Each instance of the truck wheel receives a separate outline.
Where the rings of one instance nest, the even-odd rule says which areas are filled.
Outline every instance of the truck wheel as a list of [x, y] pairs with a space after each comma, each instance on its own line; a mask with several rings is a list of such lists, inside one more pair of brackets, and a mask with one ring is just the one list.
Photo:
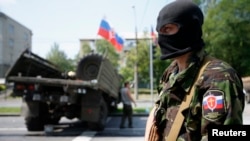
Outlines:
[[41, 122], [41, 118], [37, 117], [27, 117], [25, 118], [26, 122], [26, 126], [28, 131], [40, 131], [44, 130], [44, 124], [45, 123]]
[[106, 102], [103, 100], [101, 104], [100, 111], [99, 121], [97, 122], [90, 122], [89, 121], [88, 126], [90, 130], [100, 131], [104, 130], [105, 127], [108, 114], [108, 110]]
[[58, 124], [60, 120], [60, 117], [57, 117], [53, 118], [48, 118], [48, 121], [46, 121], [46, 124]]
[[[27, 103], [27, 105], [29, 105], [27, 108], [29, 114], [26, 115], [25, 119], [25, 123], [28, 131], [40, 131], [44, 130], [44, 125], [48, 123], [45, 122], [48, 122], [48, 114], [49, 116], [48, 109], [48, 105], [45, 103], [40, 103], [42, 102], [38, 103], [32, 102], [31, 103]], [[33, 110], [38, 110], [38, 115], [34, 116], [35, 115], [31, 112], [36, 112]], [[29, 107], [31, 106], [35, 106], [36, 108]]]
[[102, 57], [96, 54], [97, 55], [88, 56], [84, 57], [79, 63], [77, 69], [77, 73], [76, 75], [78, 79], [85, 80], [91, 80], [96, 79], [99, 73], [100, 65], [101, 65]]

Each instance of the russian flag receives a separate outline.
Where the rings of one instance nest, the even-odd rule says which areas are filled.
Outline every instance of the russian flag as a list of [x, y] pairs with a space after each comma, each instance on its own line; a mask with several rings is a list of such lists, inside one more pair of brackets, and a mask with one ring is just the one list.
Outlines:
[[112, 30], [111, 34], [110, 38], [111, 37], [109, 40], [111, 44], [115, 47], [116, 51], [120, 52], [120, 50], [121, 52], [123, 47], [124, 41], [118, 34], [113, 31]]
[[153, 26], [151, 26], [151, 37], [154, 45], [157, 45], [157, 40], [156, 35], [154, 31]]
[[219, 109], [223, 108], [223, 97], [221, 95], [217, 96], [211, 95], [206, 96], [203, 100], [203, 108], [206, 109], [213, 109], [211, 110], [215, 109]]
[[99, 35], [106, 39], [106, 40], [110, 40], [110, 36], [111, 28], [109, 24], [106, 20], [102, 19], [100, 25], [98, 32], [98, 36]]
[[98, 35], [102, 36], [102, 37], [108, 41], [115, 47], [116, 51], [120, 52], [120, 50], [121, 52], [123, 47], [124, 41], [112, 28], [111, 28], [109, 24], [106, 20], [102, 19], [100, 25], [98, 32]]
[[118, 52], [122, 51], [123, 46], [124, 42], [123, 38], [121, 38], [116, 32], [115, 35], [116, 45], [115, 46], [117, 51], [120, 51]]

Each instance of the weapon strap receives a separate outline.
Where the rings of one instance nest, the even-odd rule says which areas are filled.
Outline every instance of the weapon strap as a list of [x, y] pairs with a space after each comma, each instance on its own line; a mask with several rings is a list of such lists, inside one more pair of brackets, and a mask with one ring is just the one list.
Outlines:
[[[191, 89], [182, 102], [175, 119], [173, 123], [173, 125], [170, 130], [168, 136], [165, 137], [165, 140], [168, 141], [176, 141], [180, 130], [184, 120], [184, 117], [182, 113], [183, 110], [189, 107], [191, 100], [194, 94], [194, 91], [195, 83], [194, 83]], [[206, 67], [209, 63], [211, 59], [211, 58], [209, 55], [207, 58], [206, 56], [203, 62], [203, 64], [206, 64], [204, 65], [203, 65], [199, 71], [199, 73], [196, 78], [194, 82], [196, 82], [200, 77], [204, 71]]]

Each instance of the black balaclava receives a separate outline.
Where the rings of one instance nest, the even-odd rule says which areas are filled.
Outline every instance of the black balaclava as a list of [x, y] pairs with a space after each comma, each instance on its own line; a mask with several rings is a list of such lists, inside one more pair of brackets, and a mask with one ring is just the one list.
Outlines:
[[[202, 37], [203, 14], [199, 7], [191, 1], [177, 0], [162, 8], [162, 9], [159, 13], [157, 20], [157, 24], [156, 29], [158, 33], [158, 42], [161, 49], [161, 55], [162, 53], [161, 60], [163, 60], [173, 58], [194, 50], [199, 50], [203, 48], [204, 44]], [[179, 25], [179, 31], [176, 33], [172, 35], [161, 34], [160, 29], [165, 25], [170, 23], [174, 23]]]

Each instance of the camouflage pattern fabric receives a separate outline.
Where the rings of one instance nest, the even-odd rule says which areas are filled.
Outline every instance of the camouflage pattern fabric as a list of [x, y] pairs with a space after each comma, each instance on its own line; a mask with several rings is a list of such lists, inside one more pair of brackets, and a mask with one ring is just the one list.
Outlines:
[[[188, 109], [187, 109], [182, 112], [185, 118], [184, 122], [179, 134], [178, 141], [185, 141], [189, 140], [194, 141], [207, 140], [207, 127], [210, 125], [224, 125], [243, 124], [242, 115], [244, 107], [244, 101], [243, 86], [241, 78], [233, 68], [228, 64], [218, 59], [214, 58], [209, 64], [200, 78], [196, 81], [195, 86], [195, 92], [190, 105]], [[159, 92], [159, 98], [155, 105], [160, 109], [164, 109], [160, 117], [157, 114], [157, 110], [155, 113], [158, 128], [162, 128], [162, 136], [166, 136], [165, 128], [168, 123], [173, 121], [174, 114], [168, 114], [170, 110], [174, 107], [178, 107], [181, 103], [185, 95], [191, 88], [197, 74], [201, 66], [199, 65], [206, 55], [206, 52], [202, 50], [199, 52], [192, 55], [189, 60], [190, 64], [187, 69], [181, 72], [178, 72], [178, 68], [176, 63], [174, 62], [166, 69], [162, 77], [160, 85], [158, 90]]]

